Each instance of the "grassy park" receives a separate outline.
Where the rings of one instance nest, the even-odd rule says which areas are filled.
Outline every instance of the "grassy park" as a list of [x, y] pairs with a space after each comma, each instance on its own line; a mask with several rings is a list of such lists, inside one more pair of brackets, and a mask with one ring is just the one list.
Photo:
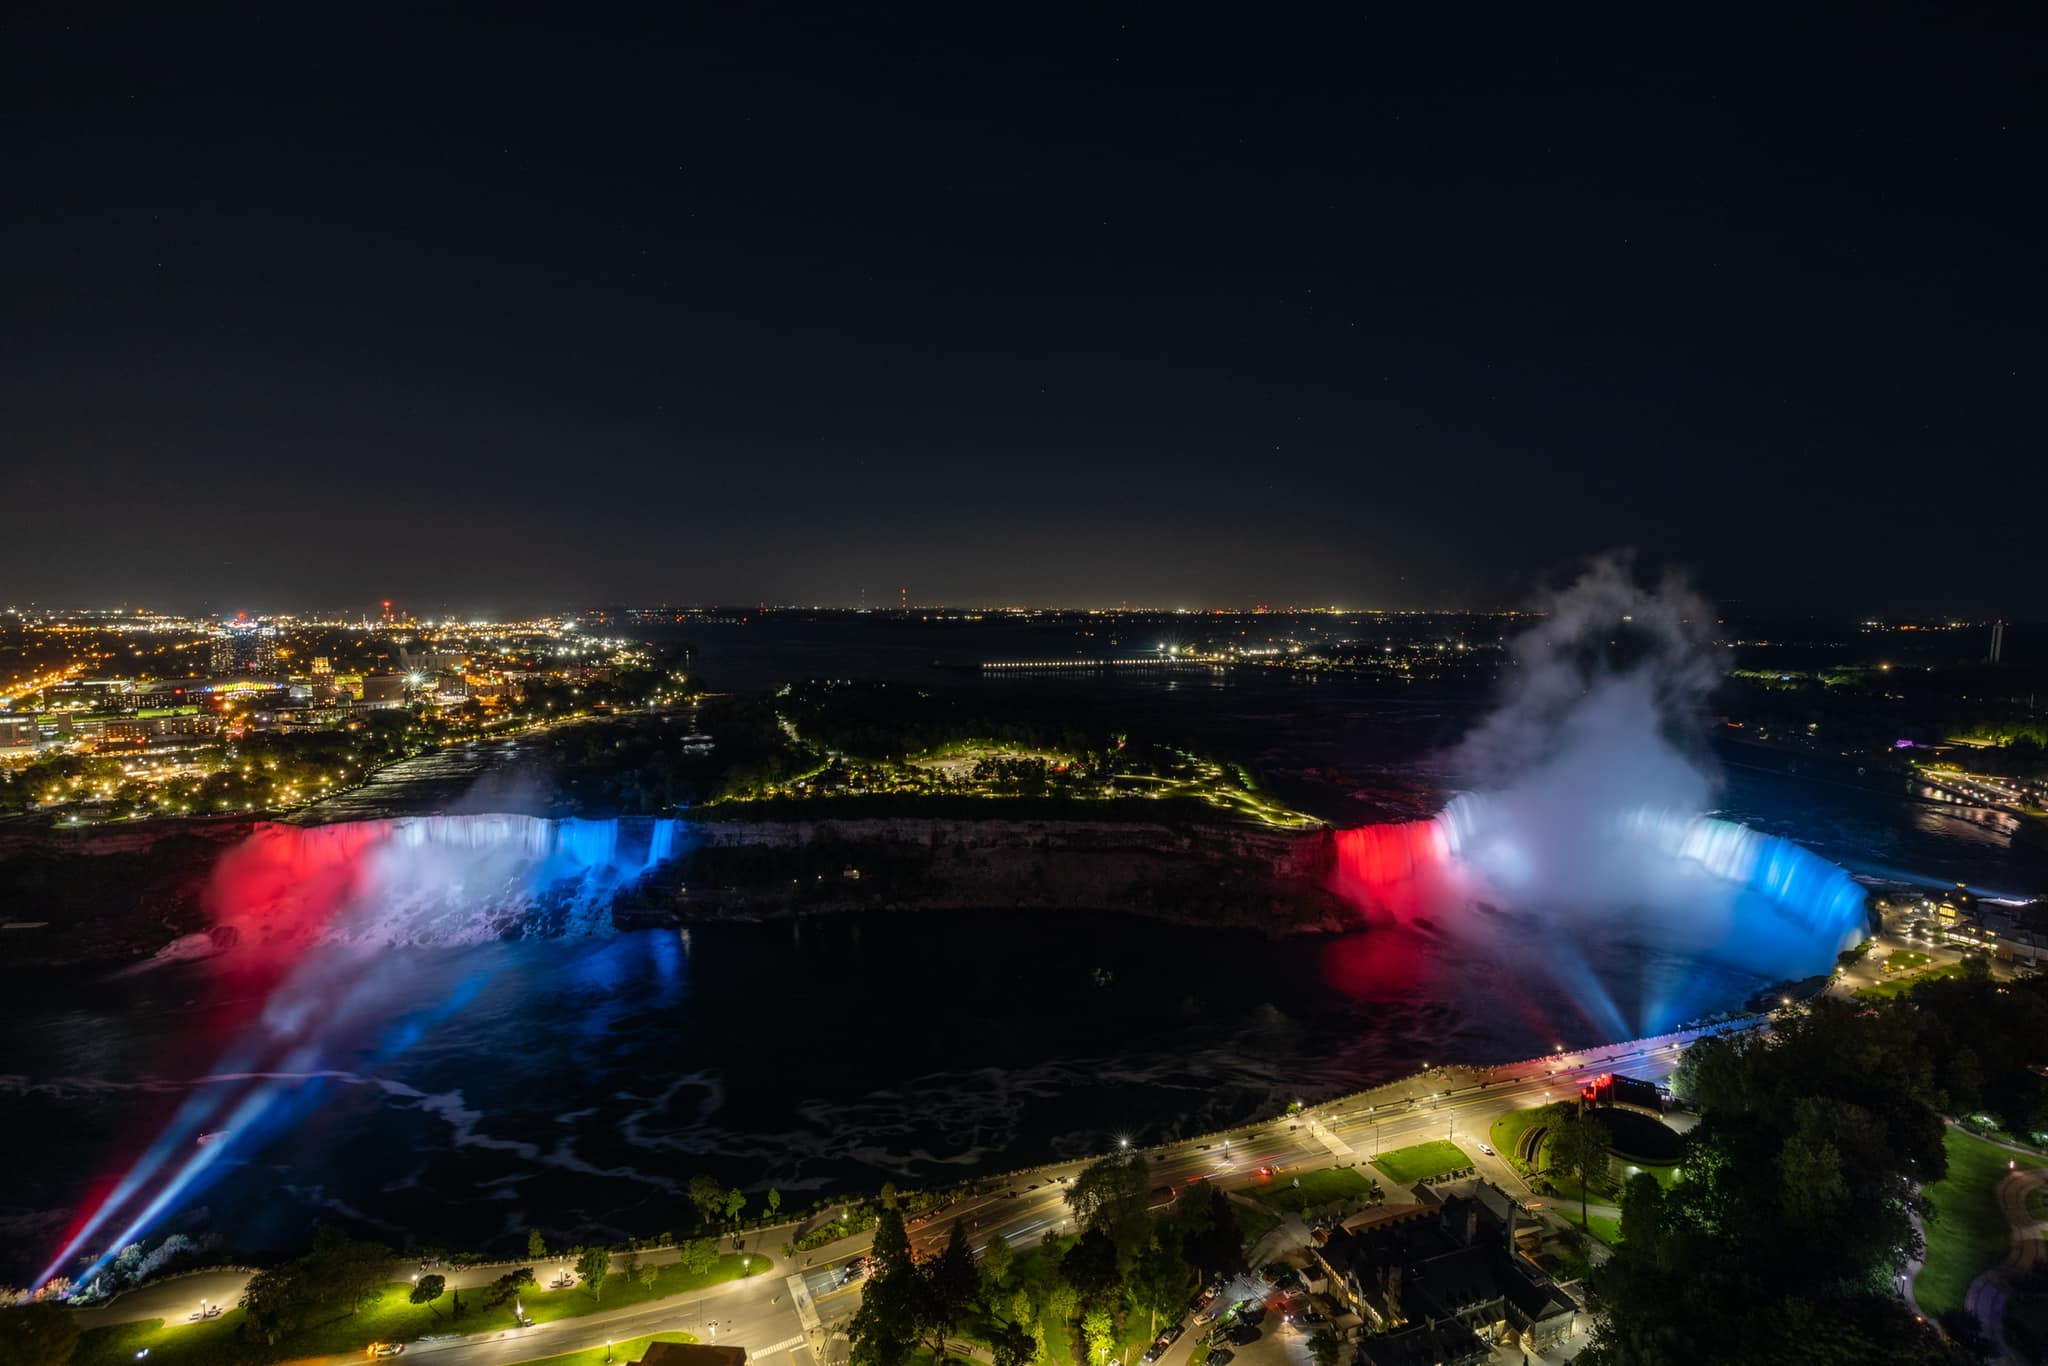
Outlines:
[[1542, 1169], [1544, 1165], [1543, 1152], [1548, 1142], [1539, 1144], [1526, 1161], [1522, 1154], [1522, 1145], [1526, 1135], [1533, 1129], [1553, 1127], [1558, 1123], [1561, 1111], [1559, 1103], [1506, 1111], [1492, 1122], [1489, 1133], [1489, 1141], [1499, 1155], [1524, 1174]]
[[1433, 1140], [1386, 1152], [1373, 1159], [1372, 1163], [1392, 1181], [1404, 1185], [1470, 1168], [1473, 1164], [1471, 1158], [1455, 1144], [1447, 1140]]
[[[281, 1344], [286, 1356], [355, 1355], [375, 1341], [411, 1341], [427, 1333], [487, 1333], [515, 1327], [512, 1306], [484, 1309], [482, 1286], [463, 1291], [466, 1311], [459, 1322], [452, 1317], [452, 1294], [430, 1307], [410, 1304], [410, 1283], [386, 1284], [357, 1311], [311, 1324]], [[226, 1358], [242, 1313], [237, 1308], [206, 1324], [194, 1324], [153, 1319], [93, 1329], [81, 1335], [73, 1366], [111, 1366], [136, 1359], [146, 1349], [151, 1366], [198, 1366]], [[542, 1323], [628, 1306], [740, 1279], [746, 1273], [741, 1255], [725, 1254], [706, 1272], [690, 1272], [677, 1262], [661, 1266], [651, 1286], [615, 1270], [596, 1300], [579, 1288], [554, 1291], [528, 1285], [517, 1298], [532, 1322]], [[553, 1279], [556, 1265], [545, 1261], [534, 1268], [540, 1281]], [[750, 1259], [753, 1274], [765, 1269], [768, 1261], [758, 1256]]]
[[1892, 973], [1888, 961], [1886, 980], [1869, 987], [1859, 989], [1855, 996], [1866, 1001], [1879, 1001], [1906, 995], [1921, 983], [1962, 976], [1968, 971], [1968, 959], [1959, 962], [1944, 964], [1919, 971]]
[[1951, 1127], [1943, 1135], [1949, 1168], [1945, 1178], [1925, 1189], [1935, 1208], [1935, 1217], [1925, 1223], [1926, 1261], [1914, 1284], [1914, 1294], [1923, 1312], [1933, 1315], [1962, 1306], [1970, 1281], [2005, 1258], [2010, 1242], [2008, 1227], [1996, 1200], [1996, 1188], [2008, 1171], [2009, 1161], [2024, 1169], [2048, 1165], [2044, 1159], [2008, 1150]]
[[1370, 1195], [1376, 1184], [1354, 1167], [1332, 1167], [1275, 1176], [1269, 1183], [1253, 1188], [1249, 1193], [1261, 1203], [1277, 1210], [1293, 1213], [1339, 1201], [1356, 1200]]

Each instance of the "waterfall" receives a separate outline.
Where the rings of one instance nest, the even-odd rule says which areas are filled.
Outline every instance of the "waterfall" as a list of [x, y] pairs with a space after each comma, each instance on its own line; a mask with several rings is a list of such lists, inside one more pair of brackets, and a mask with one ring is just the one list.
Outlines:
[[206, 895], [217, 924], [231, 928], [240, 945], [282, 947], [322, 941], [382, 945], [451, 945], [521, 937], [579, 937], [610, 932], [610, 905], [617, 894], [683, 848], [683, 822], [668, 818], [546, 819], [516, 814], [486, 813], [353, 822], [313, 827], [267, 824], [221, 857]]

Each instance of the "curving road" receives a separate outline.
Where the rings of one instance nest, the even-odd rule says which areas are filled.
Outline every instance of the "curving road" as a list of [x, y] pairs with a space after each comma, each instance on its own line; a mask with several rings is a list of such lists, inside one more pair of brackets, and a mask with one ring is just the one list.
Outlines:
[[[1527, 1190], [1504, 1159], [1477, 1151], [1493, 1120], [1506, 1111], [1562, 1098], [1599, 1072], [1618, 1069], [1649, 1080], [1667, 1076], [1682, 1046], [1713, 1028], [1486, 1068], [1443, 1067], [1287, 1116], [1146, 1150], [1156, 1184], [1180, 1187], [1204, 1178], [1226, 1187], [1251, 1187], [1274, 1178], [1271, 1170], [1366, 1163], [1379, 1152], [1441, 1137], [1462, 1143], [1481, 1174], [1506, 1190]], [[840, 1267], [867, 1251], [871, 1235], [857, 1235], [788, 1261], [767, 1252], [792, 1236], [798, 1224], [749, 1233], [744, 1250], [771, 1263], [769, 1271], [746, 1279], [628, 1307], [486, 1335], [425, 1338], [409, 1346], [406, 1357], [427, 1356], [438, 1366], [498, 1366], [664, 1330], [688, 1330], [703, 1340], [739, 1343], [756, 1359], [790, 1353], [796, 1366], [841, 1366], [845, 1359], [844, 1327], [858, 1302], [858, 1285], [838, 1287]], [[966, 1220], [978, 1248], [996, 1233], [1021, 1247], [1071, 1225], [1064, 1198], [1067, 1184], [1092, 1158], [1021, 1172], [988, 1194], [962, 1200], [910, 1230], [918, 1254], [936, 1250], [956, 1218]], [[178, 1324], [204, 1300], [230, 1304], [239, 1299], [248, 1272], [210, 1272], [142, 1287], [99, 1309], [79, 1311], [85, 1327], [154, 1317]], [[450, 1288], [489, 1284], [502, 1267], [446, 1272]], [[679, 1251], [642, 1252], [643, 1262], [671, 1261]], [[404, 1280], [416, 1267], [411, 1262], [394, 1266], [392, 1279]], [[534, 1267], [543, 1282], [553, 1278], [545, 1260]]]

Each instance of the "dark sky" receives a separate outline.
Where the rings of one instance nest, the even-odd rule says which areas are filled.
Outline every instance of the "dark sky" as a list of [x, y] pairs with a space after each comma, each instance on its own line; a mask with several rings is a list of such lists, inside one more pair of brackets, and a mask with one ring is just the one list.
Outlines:
[[1887, 11], [1794, 28], [1766, 8], [1693, 7], [1685, 25], [1618, 7], [1584, 26], [1502, 27], [1478, 6], [1435, 32], [1368, 19], [1307, 25], [1232, 6], [1236, 23], [973, 4], [895, 20], [892, 6], [750, 6], [631, 20], [604, 6], [554, 6], [555, 23], [411, 16], [412, 7], [273, 6], [224, 20], [59, 13], [0, 19], [0, 599], [258, 609], [399, 599], [425, 610], [647, 601], [930, 601], [1414, 606], [1508, 602], [1571, 557], [1622, 545], [1691, 569], [1723, 601], [1850, 612], [2048, 615], [2048, 450], [2041, 375], [2048, 350], [2048, 48], [2038, 8]]

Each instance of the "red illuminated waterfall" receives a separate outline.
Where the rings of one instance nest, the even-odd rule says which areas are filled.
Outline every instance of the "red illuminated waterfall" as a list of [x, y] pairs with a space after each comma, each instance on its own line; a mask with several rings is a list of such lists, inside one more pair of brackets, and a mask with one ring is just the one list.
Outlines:
[[1427, 910], [1452, 858], [1448, 835], [1440, 819], [1372, 825], [1333, 832], [1334, 860], [1330, 881], [1333, 889], [1369, 913], [1380, 912], [1406, 921]]
[[206, 898], [216, 924], [234, 929], [239, 948], [282, 951], [314, 941], [363, 886], [369, 866], [365, 853], [388, 838], [388, 822], [362, 822], [307, 828], [275, 824], [260, 825], [248, 839], [228, 851], [216, 866]]

